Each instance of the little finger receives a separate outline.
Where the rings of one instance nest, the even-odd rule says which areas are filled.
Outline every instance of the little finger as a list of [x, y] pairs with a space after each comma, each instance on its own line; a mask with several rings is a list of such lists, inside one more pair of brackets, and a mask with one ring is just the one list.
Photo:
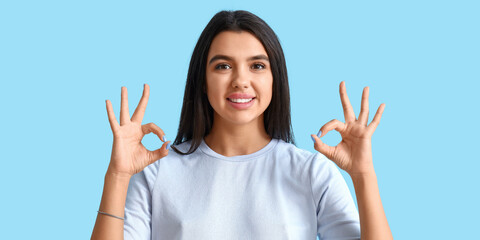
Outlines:
[[382, 115], [386, 104], [382, 103], [377, 110], [377, 111], [371, 123], [367, 127], [371, 133], [373, 133], [378, 125], [380, 121]]
[[114, 132], [118, 129], [119, 125], [116, 119], [111, 102], [108, 100], [106, 100], [106, 105], [107, 113], [109, 120], [110, 125], [113, 133]]

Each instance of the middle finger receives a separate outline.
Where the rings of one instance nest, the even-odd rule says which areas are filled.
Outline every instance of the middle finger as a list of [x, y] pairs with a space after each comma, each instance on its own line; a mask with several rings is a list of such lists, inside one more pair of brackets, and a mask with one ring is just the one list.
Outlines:
[[149, 96], [149, 86], [148, 84], [144, 84], [144, 90], [140, 101], [132, 116], [132, 121], [135, 122], [141, 123], [143, 119], [146, 108], [148, 102]]
[[344, 112], [345, 120], [346, 123], [350, 122], [354, 122], [356, 120], [354, 112], [349, 100], [346, 90], [345, 83], [343, 80], [340, 84], [340, 95], [343, 108]]

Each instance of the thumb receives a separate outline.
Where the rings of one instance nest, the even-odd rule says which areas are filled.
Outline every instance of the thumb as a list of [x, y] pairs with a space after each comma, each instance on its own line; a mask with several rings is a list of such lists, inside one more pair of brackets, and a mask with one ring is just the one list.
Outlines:
[[315, 150], [316, 150], [324, 155], [328, 158], [331, 159], [333, 155], [334, 149], [334, 147], [329, 146], [321, 141], [319, 137], [317, 135], [313, 134], [311, 134], [312, 140], [314, 140], [314, 146]]
[[159, 149], [152, 151], [148, 152], [150, 153], [149, 164], [151, 164], [164, 157], [168, 155], [170, 144], [171, 141], [168, 141], [164, 143], [163, 144]]

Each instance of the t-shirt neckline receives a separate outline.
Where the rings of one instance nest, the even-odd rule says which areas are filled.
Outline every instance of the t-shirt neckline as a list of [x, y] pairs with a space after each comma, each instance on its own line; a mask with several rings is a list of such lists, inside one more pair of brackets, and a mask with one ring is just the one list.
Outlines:
[[227, 161], [233, 161], [237, 162], [244, 161], [250, 161], [263, 155], [269, 152], [270, 151], [275, 147], [279, 140], [274, 138], [272, 138], [272, 139], [266, 146], [259, 150], [253, 153], [245, 155], [240, 155], [228, 157], [220, 154], [214, 151], [205, 143], [204, 139], [202, 139], [202, 141], [199, 147], [202, 152], [212, 157]]

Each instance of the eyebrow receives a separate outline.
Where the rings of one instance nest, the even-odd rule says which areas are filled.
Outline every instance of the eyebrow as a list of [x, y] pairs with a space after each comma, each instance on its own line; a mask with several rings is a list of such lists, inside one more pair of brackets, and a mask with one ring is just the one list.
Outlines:
[[[215, 61], [220, 60], [224, 60], [231, 61], [232, 59], [231, 57], [224, 55], [215, 55], [210, 59], [209, 64], [210, 64]], [[262, 54], [260, 54], [251, 57], [247, 59], [248, 61], [255, 60], [264, 60], [269, 61], [269, 59], [266, 55]]]

